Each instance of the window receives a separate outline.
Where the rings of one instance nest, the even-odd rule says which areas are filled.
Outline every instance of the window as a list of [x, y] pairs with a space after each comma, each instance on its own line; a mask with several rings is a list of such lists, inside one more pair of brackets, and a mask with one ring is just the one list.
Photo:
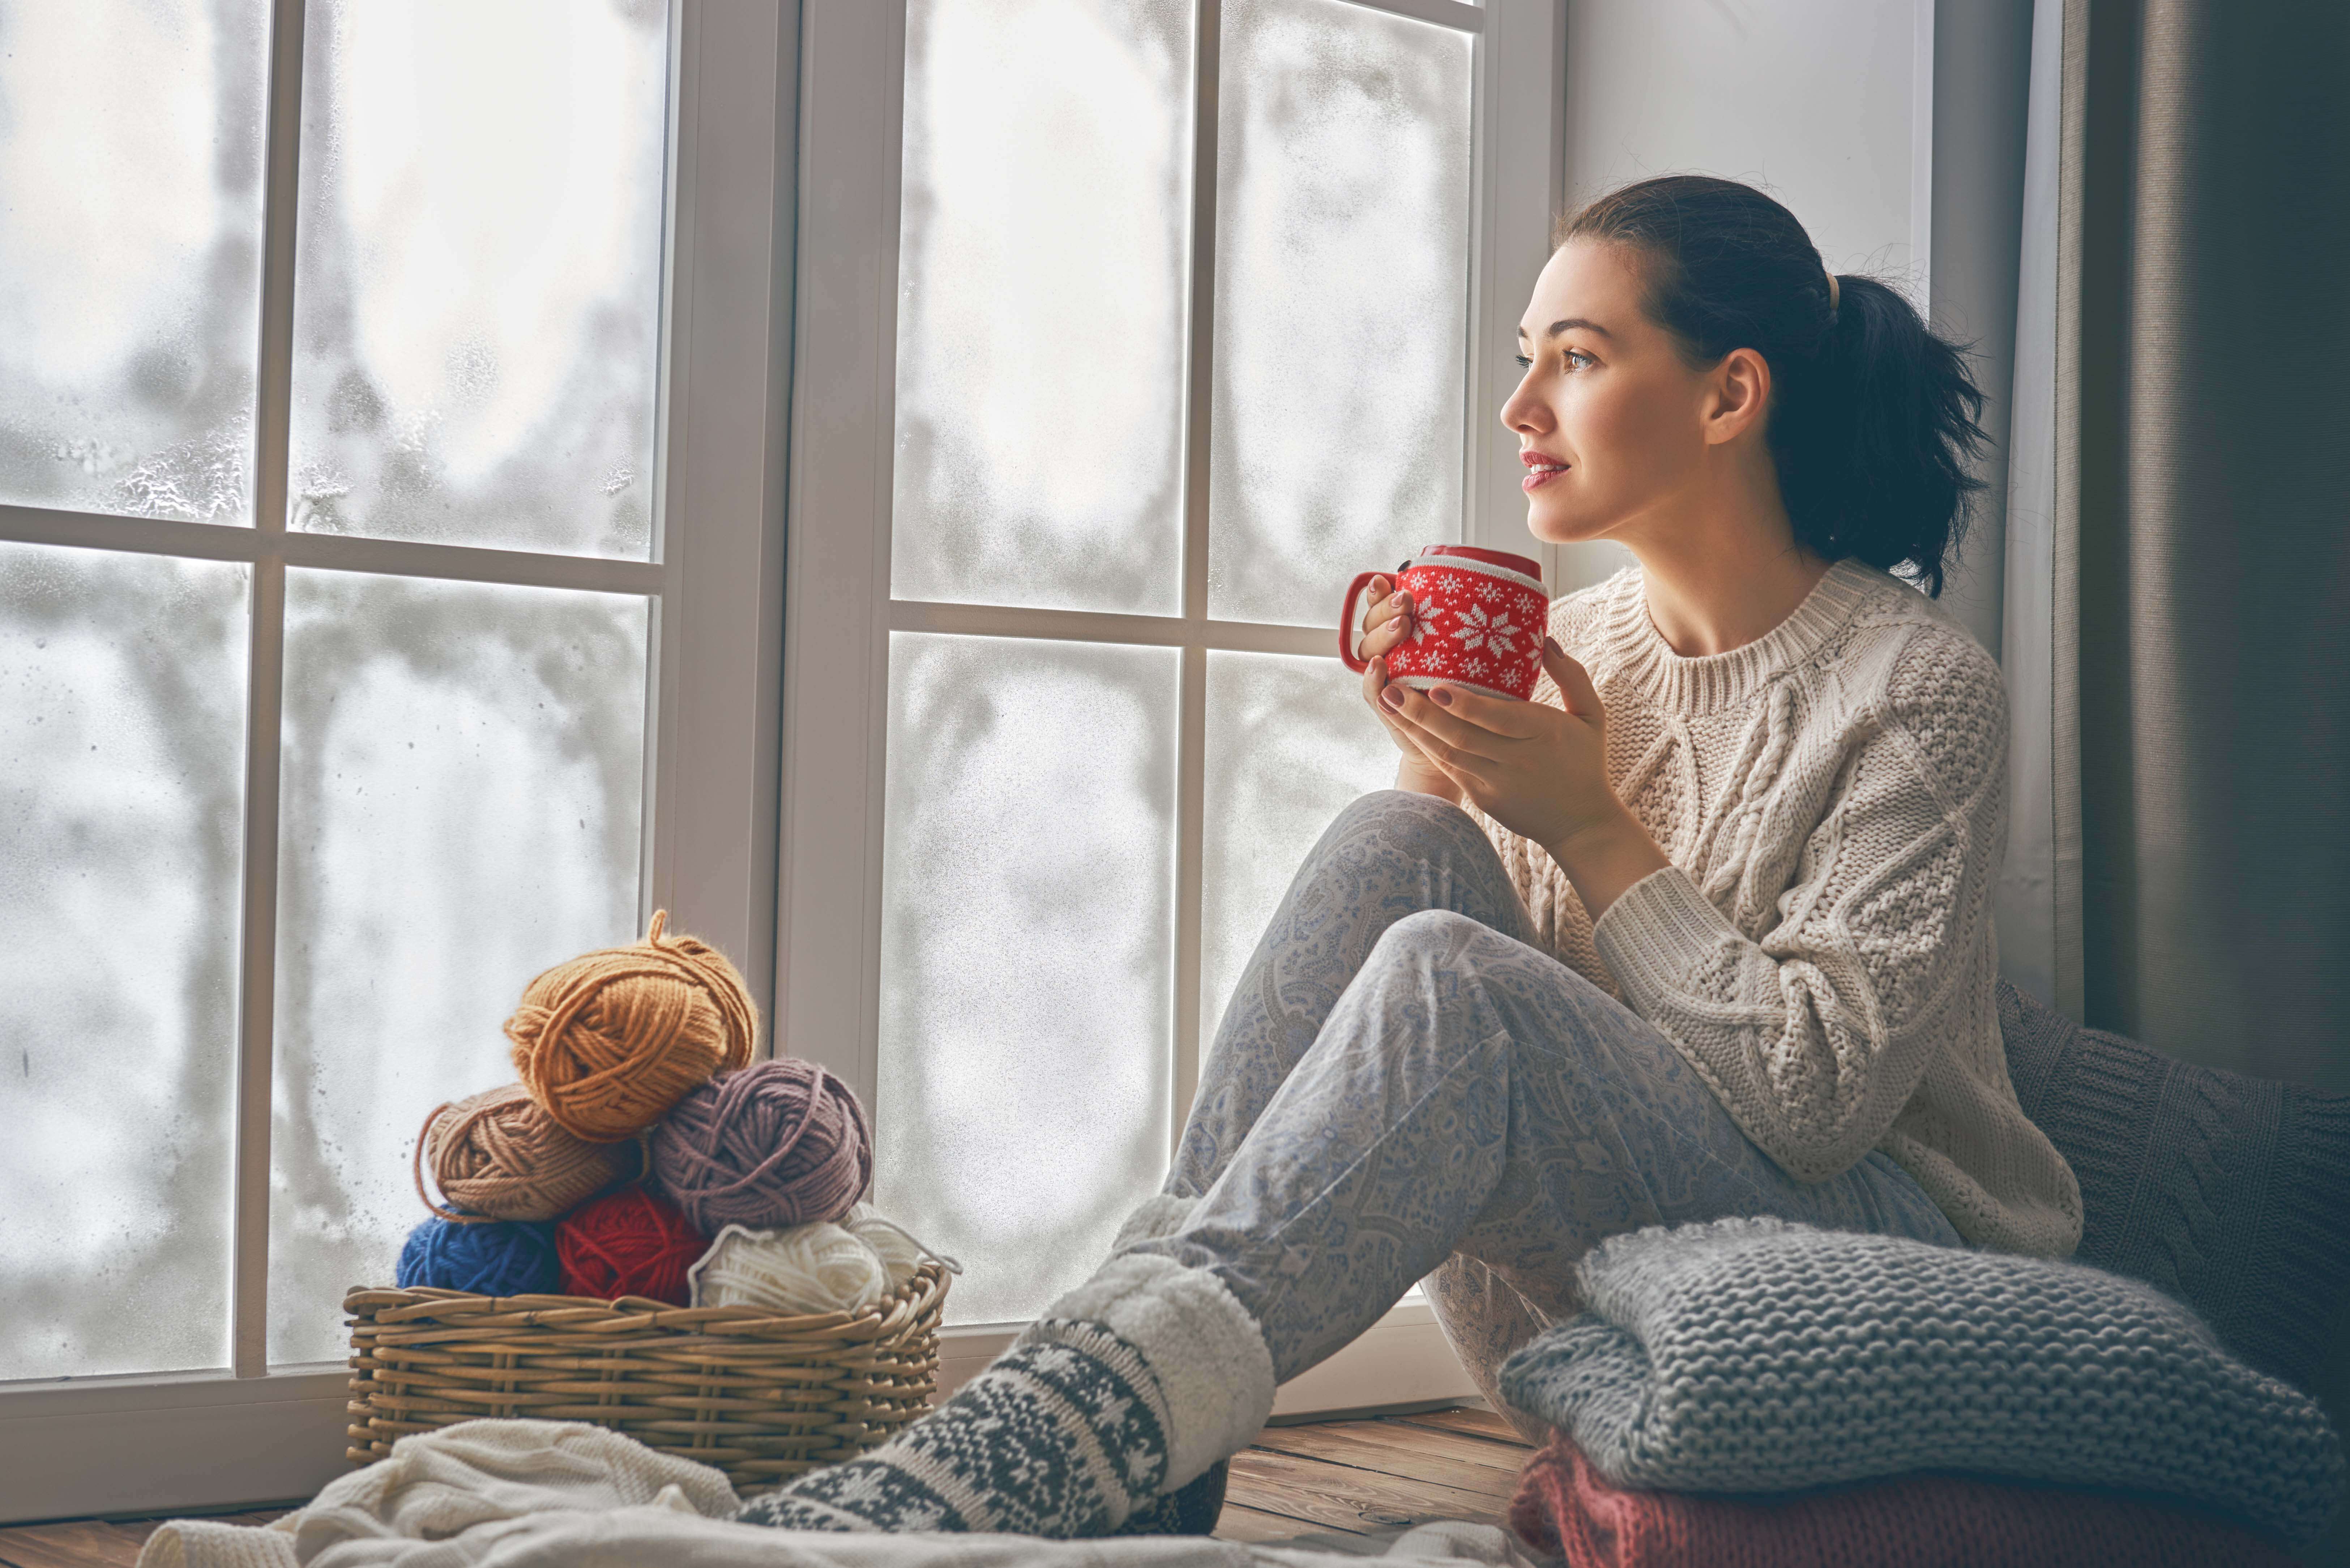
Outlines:
[[949, 1303], [966, 1325], [1020, 1321], [1091, 1271], [1127, 1210], [1159, 1180], [1229, 989], [1299, 857], [1345, 800], [1392, 781], [1395, 756], [1335, 658], [1336, 596], [1349, 575], [1439, 538], [1526, 542], [1513, 445], [1492, 418], [1516, 375], [1509, 341], [1556, 205], [1558, 7], [1537, 0], [906, 0], [902, 6], [811, 0], [787, 664], [785, 869], [778, 963], [778, 1043], [834, 1066], [869, 1096], [878, 1127], [877, 1200], [971, 1267]]
[[0, 1157], [0, 1519], [296, 1495], [338, 1468], [344, 1289], [385, 1278], [417, 1210], [404, 1157], [433, 1105], [512, 1076], [498, 1025], [537, 969], [639, 930], [656, 903], [742, 957], [764, 1002], [772, 923], [782, 428], [780, 389], [796, 38], [774, 5], [707, 17], [656, 1], [92, 0], [0, 10], [0, 1111], [16, 1129]]

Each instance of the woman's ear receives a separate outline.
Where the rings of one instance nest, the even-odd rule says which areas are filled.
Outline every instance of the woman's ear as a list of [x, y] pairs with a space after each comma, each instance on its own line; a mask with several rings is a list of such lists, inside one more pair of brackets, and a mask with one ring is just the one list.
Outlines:
[[1759, 429], [1769, 398], [1773, 378], [1767, 359], [1751, 348], [1731, 349], [1711, 374], [1710, 398], [1705, 414], [1706, 438], [1709, 444], [1725, 443], [1753, 429]]

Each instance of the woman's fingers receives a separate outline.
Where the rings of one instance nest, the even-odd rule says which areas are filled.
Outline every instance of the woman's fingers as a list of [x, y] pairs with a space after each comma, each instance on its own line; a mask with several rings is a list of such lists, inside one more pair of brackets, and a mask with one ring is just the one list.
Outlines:
[[1586, 720], [1604, 719], [1604, 706], [1585, 667], [1566, 653], [1555, 639], [1545, 638], [1543, 649], [1543, 665], [1559, 691], [1567, 711]]
[[1393, 683], [1379, 697], [1396, 717], [1411, 729], [1414, 742], [1439, 763], [1453, 759], [1499, 761], [1516, 739], [1456, 717], [1422, 692]]

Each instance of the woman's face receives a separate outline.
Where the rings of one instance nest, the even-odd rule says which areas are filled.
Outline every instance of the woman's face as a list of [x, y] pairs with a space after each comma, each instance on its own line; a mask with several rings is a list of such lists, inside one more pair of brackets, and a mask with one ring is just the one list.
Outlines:
[[1517, 336], [1524, 376], [1499, 417], [1519, 437], [1532, 533], [1548, 542], [1576, 542], [1638, 535], [1644, 517], [1662, 512], [1700, 485], [1710, 446], [1721, 441], [1718, 373], [1689, 369], [1671, 337], [1643, 313], [1636, 254], [1620, 246], [1577, 239], [1558, 250], [1542, 271]]

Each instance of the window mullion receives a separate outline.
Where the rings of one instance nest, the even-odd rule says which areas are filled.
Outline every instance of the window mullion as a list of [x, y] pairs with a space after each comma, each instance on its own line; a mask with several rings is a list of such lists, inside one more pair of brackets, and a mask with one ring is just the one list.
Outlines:
[[248, 688], [231, 1274], [231, 1359], [237, 1377], [266, 1375], [270, 1148], [286, 566], [282, 551], [268, 547], [285, 535], [290, 417], [296, 223], [305, 24], [304, 0], [276, 0], [272, 18], [264, 202], [262, 293], [253, 477], [254, 524], [265, 544], [252, 574]]
[[1180, 1133], [1197, 1084], [1201, 1053], [1205, 704], [1212, 403], [1221, 0], [1198, 0], [1195, 12], [1193, 137], [1184, 448], [1183, 616], [1187, 632], [1180, 673], [1179, 712], [1170, 1125], [1170, 1151]]

